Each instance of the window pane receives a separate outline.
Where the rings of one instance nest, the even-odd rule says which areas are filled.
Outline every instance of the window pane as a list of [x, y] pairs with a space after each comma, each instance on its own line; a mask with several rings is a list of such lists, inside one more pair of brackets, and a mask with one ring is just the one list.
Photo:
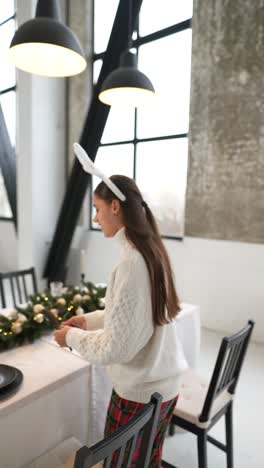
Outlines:
[[0, 14], [0, 23], [1, 23], [9, 18], [14, 15], [15, 9], [14, 4], [14, 0], [10, 0], [6, 1], [1, 1]]
[[132, 140], [134, 137], [134, 128], [135, 112], [134, 108], [124, 108], [117, 106], [112, 106], [110, 109], [104, 131], [102, 137], [102, 143], [118, 142], [121, 141]]
[[10, 218], [13, 216], [12, 215], [9, 203], [7, 196], [6, 189], [4, 183], [3, 177], [0, 169], [0, 217], [6, 217]]
[[106, 50], [111, 32], [119, 2], [119, 0], [95, 0], [94, 3], [94, 49], [95, 53], [99, 53]]
[[9, 135], [12, 146], [15, 146], [16, 134], [16, 96], [14, 91], [12, 91], [7, 93], [0, 96], [0, 101], [2, 108]]
[[15, 31], [15, 25], [14, 20], [10, 20], [10, 21], [0, 27], [0, 52], [1, 62], [0, 85], [0, 90], [3, 90], [7, 88], [11, 87], [15, 85], [15, 67], [9, 63], [8, 58], [8, 53], [9, 47]]
[[98, 80], [102, 66], [103, 62], [100, 58], [99, 60], [96, 60], [93, 65], [93, 83], [96, 84]]
[[188, 132], [189, 118], [190, 81], [191, 69], [191, 30], [189, 29], [184, 31], [153, 42], [145, 45], [139, 48], [139, 69], [150, 78], [154, 86], [156, 92], [156, 96], [153, 105], [139, 108], [138, 113], [138, 138], [166, 135], [170, 135]]
[[144, 36], [158, 30], [163, 29], [174, 24], [181, 22], [192, 17], [193, 0], [166, 0], [158, 1], [148, 0], [144, 0], [140, 12], [140, 20], [139, 24], [140, 28], [140, 36]]
[[[121, 174], [133, 178], [133, 155], [134, 150], [132, 144], [125, 144], [123, 145], [119, 145], [103, 147], [100, 147], [97, 154], [95, 164], [108, 176], [116, 174]], [[97, 176], [93, 176], [92, 185], [93, 191], [101, 181]], [[98, 227], [97, 223], [92, 223], [92, 227]], [[92, 219], [96, 213], [93, 208]]]
[[136, 168], [136, 181], [145, 199], [153, 211], [159, 225], [162, 235], [176, 237], [182, 237], [184, 233], [184, 217], [187, 170], [188, 142], [187, 138], [165, 140], [138, 144]]

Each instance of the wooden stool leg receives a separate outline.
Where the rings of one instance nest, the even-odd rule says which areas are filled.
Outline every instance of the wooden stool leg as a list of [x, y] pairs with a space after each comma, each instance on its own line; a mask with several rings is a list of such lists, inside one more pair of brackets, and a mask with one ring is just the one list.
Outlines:
[[198, 467], [201, 468], [208, 468], [207, 461], [207, 434], [205, 430], [203, 433], [198, 435], [197, 437], [198, 455]]
[[168, 432], [169, 436], [173, 436], [175, 433], [175, 426], [172, 422], [171, 424], [170, 422]]
[[232, 403], [231, 403], [227, 411], [225, 416], [226, 436], [226, 441], [227, 453], [226, 451], [227, 457], [227, 468], [233, 468], [234, 464], [233, 459], [233, 407]]

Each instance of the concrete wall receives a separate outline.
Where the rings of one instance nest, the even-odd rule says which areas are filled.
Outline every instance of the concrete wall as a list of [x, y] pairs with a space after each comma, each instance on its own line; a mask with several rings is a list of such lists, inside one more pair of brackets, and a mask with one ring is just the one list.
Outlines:
[[195, 0], [194, 5], [193, 26], [192, 81], [190, 123], [190, 145], [186, 211], [186, 235], [198, 237], [264, 243], [264, 160], [263, 156], [264, 136], [264, 92], [263, 81], [264, 67], [263, 54], [264, 32], [264, 1], [236, 0]]
[[91, 65], [92, 61], [92, 35], [93, 31], [92, 24], [92, 0], [76, 0], [69, 2], [69, 26], [77, 35], [85, 52], [88, 65], [86, 70], [82, 73], [71, 78], [68, 82], [68, 97], [67, 101], [68, 121], [68, 148], [69, 170], [70, 171], [74, 157], [75, 157], [72, 149], [72, 145], [75, 141], [79, 141], [81, 132], [83, 128], [83, 124], [88, 110], [92, 92], [91, 84], [92, 80], [92, 69]]
[[0, 221], [0, 271], [2, 272], [15, 270], [17, 266], [17, 238], [13, 222], [5, 221]]

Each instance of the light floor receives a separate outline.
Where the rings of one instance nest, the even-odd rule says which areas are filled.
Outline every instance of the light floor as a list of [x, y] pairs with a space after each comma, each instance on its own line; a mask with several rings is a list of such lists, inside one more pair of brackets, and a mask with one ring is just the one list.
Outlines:
[[[235, 398], [233, 415], [234, 421], [234, 468], [264, 468], [264, 370], [264, 346], [254, 344], [250, 343], [238, 384]], [[179, 468], [195, 468], [198, 466], [197, 461], [197, 454], [196, 437], [191, 434], [178, 432], [172, 437], [167, 437], [165, 441], [163, 452], [163, 459], [175, 465]], [[202, 331], [200, 364], [198, 369], [204, 376], [209, 378], [212, 372], [221, 340], [223, 335], [205, 329]], [[208, 443], [208, 468], [226, 468], [226, 462], [225, 453]], [[225, 443], [224, 424], [224, 418], [221, 419], [210, 432]]]

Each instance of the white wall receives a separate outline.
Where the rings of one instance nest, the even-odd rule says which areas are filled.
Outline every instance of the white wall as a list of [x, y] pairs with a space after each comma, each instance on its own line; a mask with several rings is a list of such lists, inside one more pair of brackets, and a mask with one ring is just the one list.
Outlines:
[[[65, 113], [65, 79], [41, 77], [32, 75], [21, 71], [17, 71], [17, 186], [18, 230], [17, 240], [10, 224], [0, 222], [0, 271], [35, 266], [40, 289], [47, 283], [41, 279], [47, 255], [48, 245], [52, 238], [65, 189], [66, 176]], [[17, 21], [19, 25], [31, 18], [34, 17], [36, 0], [27, 0], [27, 2], [18, 2]], [[62, 17], [64, 17], [65, 2], [61, 0]]]
[[[35, 77], [21, 72], [18, 77], [19, 103], [20, 117], [18, 131], [18, 202], [19, 224], [19, 242], [17, 246], [14, 230], [10, 223], [0, 222], [0, 270], [35, 265], [40, 278], [42, 273], [47, 253], [47, 242], [51, 240], [65, 189], [65, 161], [64, 80]], [[200, 304], [202, 323], [206, 327], [233, 333], [251, 317], [257, 321], [253, 339], [264, 343], [264, 290], [263, 286], [264, 268], [264, 249], [262, 245], [191, 238], [185, 238], [183, 242], [169, 240], [165, 242], [169, 252], [176, 275], [176, 283], [182, 301]], [[69, 281], [79, 281], [79, 268], [80, 248], [85, 248], [87, 256], [87, 279], [97, 282], [107, 282], [109, 274], [118, 254], [118, 248], [112, 240], [104, 239], [100, 232], [84, 232], [74, 244], [69, 259]], [[35, 1], [23, 2], [23, 10], [18, 10], [20, 23], [33, 16]]]
[[19, 78], [20, 91], [19, 96], [19, 106], [21, 114], [25, 116], [21, 121], [18, 133], [18, 159], [17, 163], [18, 179], [18, 211], [19, 215], [18, 258], [18, 267], [22, 268], [34, 265], [40, 281], [47, 256], [47, 244], [52, 238], [65, 189], [65, 122], [64, 109], [65, 87], [64, 80], [32, 76], [21, 72]]
[[[253, 340], [264, 343], [264, 289], [263, 285], [264, 271], [264, 246], [260, 244], [249, 244], [236, 242], [218, 241], [186, 237], [183, 242], [169, 240], [165, 241], [172, 263], [175, 272], [177, 289], [183, 302], [198, 304], [201, 308], [202, 326], [229, 333], [236, 331], [245, 324], [248, 319], [257, 320]], [[87, 279], [96, 282], [107, 282], [109, 274], [118, 254], [118, 247], [113, 239], [105, 239], [101, 232], [86, 232], [86, 260], [87, 268], [86, 273]], [[75, 252], [75, 259], [78, 264], [79, 259]], [[77, 272], [79, 267], [75, 265], [75, 269]]]
[[[17, 132], [17, 167], [18, 185], [17, 189], [18, 203], [18, 268], [24, 268], [35, 265], [38, 278], [39, 286], [43, 287], [45, 283], [41, 279], [47, 255], [48, 243], [52, 238], [65, 189], [66, 174], [65, 169], [66, 152], [65, 143], [65, 78], [51, 78], [36, 76], [18, 70], [17, 78], [18, 86], [18, 108], [19, 114]], [[18, 9], [18, 25], [34, 16], [35, 6], [35, 0], [24, 2], [23, 9]]]

